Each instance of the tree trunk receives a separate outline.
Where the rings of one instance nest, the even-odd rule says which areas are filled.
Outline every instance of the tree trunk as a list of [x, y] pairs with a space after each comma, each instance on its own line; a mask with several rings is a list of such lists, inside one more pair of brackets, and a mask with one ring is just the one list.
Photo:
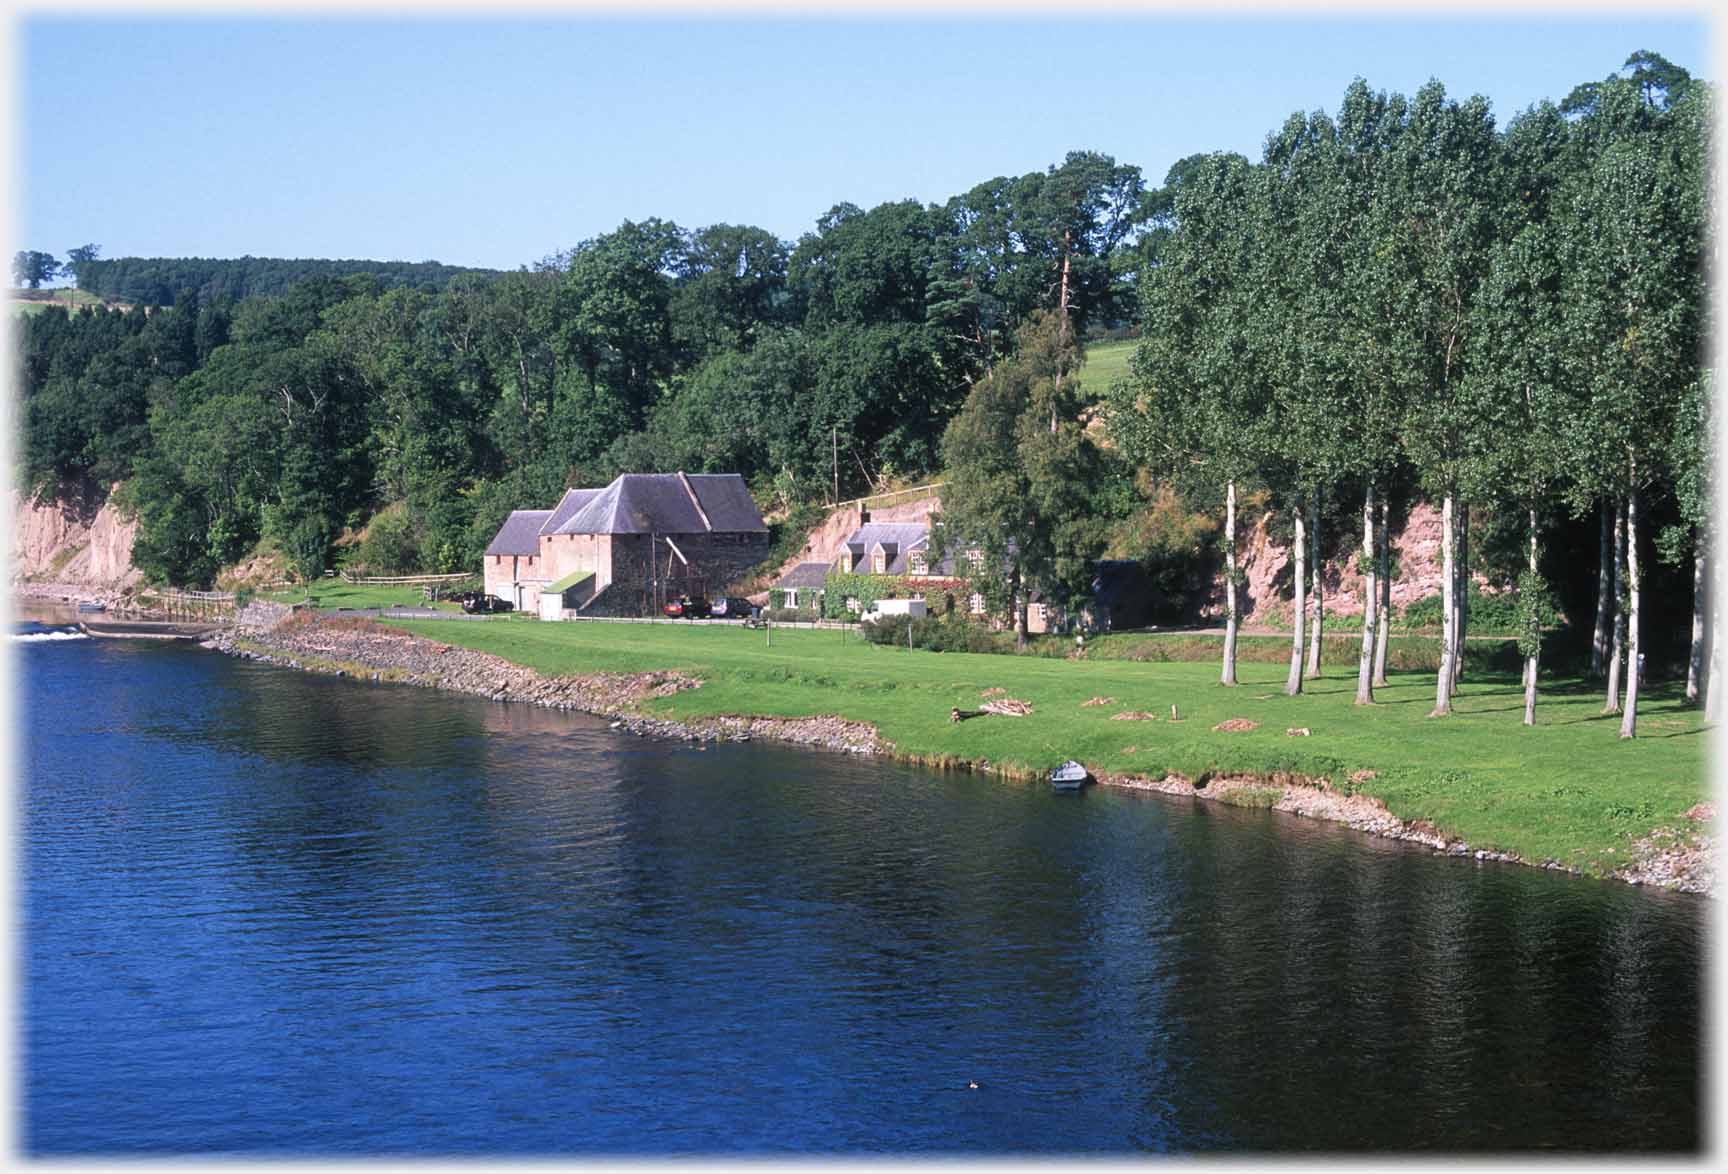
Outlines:
[[1626, 557], [1628, 596], [1628, 621], [1626, 687], [1626, 697], [1620, 735], [1621, 739], [1634, 738], [1641, 671], [1640, 638], [1640, 575], [1637, 551], [1637, 520], [1639, 501], [1638, 491], [1635, 487], [1628, 493], [1626, 515]]
[[[1715, 639], [1715, 633], [1722, 631], [1722, 596], [1728, 593], [1718, 592], [1710, 588], [1707, 578], [1706, 587], [1706, 599], [1709, 610], [1709, 623], [1706, 643], [1708, 667], [1702, 682], [1704, 698], [1704, 716], [1707, 721], [1715, 721], [1720, 717], [1723, 674], [1721, 642]], [[1706, 528], [1706, 542], [1715, 528], [1712, 524]]]
[[[1069, 288], [1071, 249], [1071, 232], [1065, 231], [1063, 237], [1063, 249], [1058, 310], [1060, 317], [1060, 339], [1065, 348], [1068, 338], [1069, 320]], [[1059, 364], [1055, 379], [1056, 395], [1052, 397], [1049, 430], [1053, 436], [1059, 431], [1055, 405], [1060, 399], [1063, 373]]]
[[1379, 584], [1381, 595], [1381, 605], [1379, 609], [1379, 628], [1376, 641], [1373, 684], [1377, 687], [1387, 686], [1386, 670], [1389, 636], [1391, 624], [1391, 567], [1389, 533], [1390, 504], [1388, 495], [1380, 499], [1377, 540], [1379, 551]]
[[1365, 491], [1363, 514], [1363, 541], [1361, 561], [1364, 589], [1363, 631], [1359, 657], [1357, 689], [1354, 703], [1360, 705], [1373, 704], [1372, 677], [1376, 630], [1376, 615], [1378, 586], [1375, 575], [1375, 541], [1376, 518], [1374, 487], [1371, 483]]
[[1318, 678], [1320, 674], [1325, 609], [1324, 608], [1323, 565], [1318, 494], [1309, 504], [1310, 531], [1309, 540], [1314, 612], [1313, 630], [1309, 648], [1306, 675], [1310, 678]]
[[1613, 552], [1613, 587], [1614, 605], [1604, 713], [1620, 713], [1620, 683], [1624, 652], [1626, 617], [1623, 599], [1625, 578], [1625, 515], [1623, 503], [1617, 499], [1615, 505]]
[[1231, 479], [1227, 484], [1225, 532], [1226, 554], [1226, 628], [1221, 679], [1222, 684], [1232, 686], [1237, 685], [1236, 668], [1236, 651], [1239, 622], [1238, 607], [1236, 529], [1236, 483]]
[[1692, 630], [1686, 689], [1687, 702], [1697, 705], [1704, 688], [1705, 655], [1707, 633], [1706, 616], [1708, 585], [1707, 552], [1704, 546], [1706, 527], [1694, 526], [1694, 590]]
[[[1539, 653], [1539, 645], [1527, 655], [1525, 663], [1525, 697], [1524, 724], [1532, 727], [1535, 723]], [[1538, 542], [1536, 510], [1532, 507], [1529, 511], [1528, 530], [1528, 568], [1533, 577], [1538, 571]]]
[[1442, 512], [1442, 616], [1441, 661], [1437, 678], [1436, 703], [1431, 716], [1445, 716], [1451, 713], [1452, 681], [1456, 614], [1454, 598], [1456, 586], [1454, 519], [1455, 500], [1450, 490], [1443, 495]]
[[1302, 691], [1302, 679], [1304, 644], [1304, 625], [1306, 606], [1306, 548], [1303, 510], [1299, 505], [1292, 510], [1294, 529], [1294, 543], [1292, 555], [1294, 596], [1292, 613], [1293, 619], [1293, 641], [1286, 690], [1287, 695], [1299, 695]]
[[1449, 688], [1453, 695], [1457, 695], [1464, 659], [1468, 622], [1469, 554], [1469, 510], [1467, 505], [1460, 503], [1456, 508], [1455, 541], [1457, 550], [1456, 561], [1457, 580], [1453, 597], [1455, 612], [1452, 641], [1453, 645], [1452, 668]]
[[1010, 603], [1016, 638], [1016, 649], [1023, 651], [1027, 644], [1027, 605], [1022, 596], [1023, 583], [1017, 566], [1011, 573], [1010, 588]]
[[1614, 602], [1614, 586], [1613, 537], [1617, 525], [1609, 502], [1606, 498], [1602, 501], [1599, 540], [1599, 564], [1597, 609], [1592, 641], [1590, 672], [1592, 676], [1601, 676], [1605, 669], [1609, 648]]

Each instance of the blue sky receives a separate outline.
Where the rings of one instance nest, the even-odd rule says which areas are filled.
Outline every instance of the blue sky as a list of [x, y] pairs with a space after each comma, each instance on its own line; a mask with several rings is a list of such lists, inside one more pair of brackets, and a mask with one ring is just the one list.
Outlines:
[[991, 177], [1043, 168], [1073, 149], [1097, 149], [1140, 167], [1154, 184], [1179, 157], [1224, 148], [1256, 156], [1264, 136], [1294, 110], [1333, 109], [1353, 76], [1405, 93], [1436, 77], [1454, 94], [1485, 93], [1502, 122], [1523, 108], [1615, 70], [1632, 50], [1650, 48], [1712, 81], [1708, 26], [1697, 17], [1551, 13], [1527, 18], [1370, 19], [1357, 15], [1206, 18], [1151, 14], [1064, 20], [986, 15], [947, 20], [592, 18], [489, 20], [220, 19], [192, 14], [144, 21], [107, 16], [26, 18], [17, 29], [17, 245], [56, 253], [95, 241], [106, 255], [297, 256], [423, 260], [513, 269], [633, 219], [660, 216], [690, 227], [725, 221], [756, 224], [793, 240], [832, 205], [910, 198], [937, 203]]

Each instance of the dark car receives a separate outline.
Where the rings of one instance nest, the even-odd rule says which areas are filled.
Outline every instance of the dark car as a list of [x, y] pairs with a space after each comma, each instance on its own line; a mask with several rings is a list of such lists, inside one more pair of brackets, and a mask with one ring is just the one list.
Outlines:
[[663, 610], [665, 615], [672, 618], [685, 618], [689, 619], [706, 617], [709, 613], [709, 605], [704, 599], [688, 596], [678, 596], [668, 601]]
[[513, 611], [513, 604], [499, 597], [479, 592], [468, 592], [459, 597], [460, 605], [466, 614], [487, 614]]
[[744, 598], [721, 596], [712, 601], [709, 614], [715, 618], [735, 619], [748, 617], [752, 607]]

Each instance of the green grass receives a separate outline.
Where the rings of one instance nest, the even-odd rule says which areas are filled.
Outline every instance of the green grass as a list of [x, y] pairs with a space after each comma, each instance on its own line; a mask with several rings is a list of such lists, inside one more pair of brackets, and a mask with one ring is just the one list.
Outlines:
[[[1071, 756], [1104, 772], [1324, 776], [1342, 789], [1357, 770], [1377, 772], [1356, 789], [1380, 797], [1403, 819], [1424, 819], [1474, 845], [1602, 873], [1629, 859], [1632, 839], [1669, 824], [1707, 794], [1704, 723], [1672, 686], [1651, 686], [1640, 703], [1640, 738], [1620, 741], [1617, 718], [1602, 716], [1599, 691], [1581, 681], [1544, 681], [1535, 729], [1521, 725], [1522, 690], [1514, 673], [1467, 681], [1449, 718], [1431, 719], [1433, 676], [1395, 672], [1373, 708], [1354, 707], [1354, 673], [1341, 666], [1294, 699], [1282, 695], [1283, 666], [1247, 660], [1239, 664], [1239, 687], [1222, 687], [1213, 661], [1158, 663], [923, 652], [868, 645], [853, 632], [776, 630], [770, 648], [762, 632], [726, 627], [627, 624], [485, 624], [409, 620], [400, 626], [428, 637], [493, 653], [546, 674], [681, 669], [705, 679], [705, 687], [649, 704], [649, 711], [668, 717], [837, 715], [874, 724], [902, 753], [928, 760], [980, 759], [1025, 772], [1042, 771]], [[985, 716], [953, 724], [949, 709], [975, 710], [991, 686], [1035, 705], [1028, 718]], [[1233, 716], [1260, 722], [1258, 730], [1215, 733], [1213, 726]], [[1112, 713], [1150, 710], [1156, 721], [1113, 721]], [[1098, 694], [1116, 699], [1109, 706], [1081, 707]], [[1287, 737], [1289, 727], [1309, 727], [1310, 737]], [[1182, 720], [1168, 720], [1174, 702]]]
[[1099, 343], [1088, 348], [1085, 362], [1079, 373], [1079, 381], [1084, 391], [1091, 396], [1102, 396], [1116, 380], [1128, 374], [1129, 365], [1138, 342], [1133, 340]]
[[[351, 608], [422, 607], [433, 606], [440, 610], [460, 611], [459, 604], [442, 601], [435, 605], [428, 605], [422, 587], [354, 584], [333, 580], [315, 584], [310, 596], [312, 606], [325, 609]], [[282, 591], [266, 593], [259, 598], [286, 603], [300, 603], [308, 597], [300, 587]]]

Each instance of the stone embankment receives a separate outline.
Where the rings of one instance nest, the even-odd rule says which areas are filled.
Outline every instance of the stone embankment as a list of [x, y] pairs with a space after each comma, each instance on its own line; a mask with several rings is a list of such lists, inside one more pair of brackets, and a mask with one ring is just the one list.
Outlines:
[[[362, 619], [321, 618], [276, 604], [254, 603], [241, 613], [238, 625], [205, 641], [204, 647], [256, 661], [364, 680], [397, 682], [460, 692], [499, 701], [514, 701], [613, 718], [613, 727], [636, 734], [689, 741], [765, 739], [848, 753], [896, 755], [897, 749], [868, 724], [831, 716], [792, 719], [733, 715], [675, 721], [642, 714], [641, 703], [703, 686], [701, 680], [680, 672], [604, 673], [549, 677], [491, 655], [437, 642]], [[1557, 861], [1527, 861], [1507, 853], [1472, 847], [1422, 820], [1404, 821], [1389, 811], [1381, 800], [1322, 779], [1294, 777], [1189, 779], [1173, 773], [1157, 780], [1142, 776], [1099, 775], [1102, 784], [1273, 810], [1342, 824], [1373, 835], [1420, 844], [1447, 855], [1565, 870]], [[1713, 839], [1694, 830], [1659, 829], [1637, 845], [1636, 860], [1613, 875], [1624, 881], [1713, 895]], [[1685, 815], [1689, 824], [1704, 825], [1713, 821], [1714, 806], [1704, 802]], [[1010, 773], [982, 761], [941, 764], [986, 773]], [[1365, 772], [1349, 780], [1357, 785], [1373, 777]]]
[[294, 615], [283, 605], [254, 603], [241, 613], [237, 626], [205, 641], [203, 647], [262, 662], [369, 681], [388, 681], [460, 692], [499, 701], [513, 701], [614, 718], [614, 726], [634, 733], [697, 741], [711, 739], [738, 741], [762, 738], [851, 753], [881, 753], [892, 749], [868, 725], [835, 717], [793, 719], [726, 715], [680, 723], [641, 714], [641, 703], [702, 686], [702, 681], [679, 672], [603, 673], [548, 677], [495, 656], [418, 637], [370, 621]]

